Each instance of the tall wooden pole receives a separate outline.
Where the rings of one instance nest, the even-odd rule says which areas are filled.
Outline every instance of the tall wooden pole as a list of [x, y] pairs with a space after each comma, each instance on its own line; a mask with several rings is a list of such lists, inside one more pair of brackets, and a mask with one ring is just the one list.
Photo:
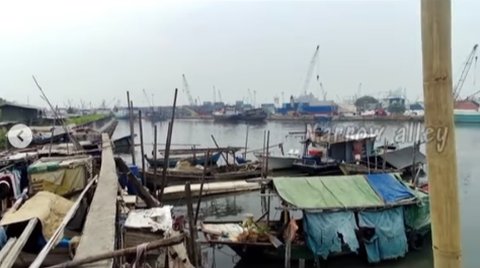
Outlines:
[[178, 93], [178, 89], [176, 87], [175, 89], [174, 98], [172, 110], [171, 121], [169, 122], [167, 135], [165, 148], [164, 157], [164, 165], [162, 173], [161, 189], [158, 198], [160, 202], [162, 202], [162, 198], [165, 186], [166, 186], [166, 178], [167, 170], [169, 166], [169, 158], [171, 143], [172, 134], [175, 116], [177, 97]]
[[[457, 167], [455, 145], [455, 132], [453, 116], [452, 77], [451, 42], [451, 0], [421, 0], [422, 45], [425, 112], [425, 128], [429, 135], [426, 146], [429, 180], [430, 207], [431, 212], [434, 267], [462, 267], [460, 221], [457, 175]], [[444, 140], [437, 139], [442, 136]]]
[[[154, 162], [153, 169], [153, 175], [154, 181], [155, 181], [153, 186], [154, 190], [154, 196], [157, 197], [157, 171], [158, 167], [157, 160], [157, 125], [154, 125], [154, 135], [153, 154], [153, 164]], [[164, 161], [167, 161], [169, 160], [165, 160], [165, 158], [164, 157]]]
[[[132, 145], [134, 144], [134, 127], [133, 120], [134, 122], [133, 107], [133, 103], [130, 99], [130, 95], [128, 90], [127, 92], [128, 109], [129, 115], [130, 133], [131, 137], [130, 140]], [[136, 165], [135, 164], [135, 146], [133, 146], [131, 148], [131, 152], [132, 164]]]
[[[145, 162], [144, 143], [143, 134], [142, 117], [142, 113], [140, 109], [138, 112], [139, 125], [140, 141], [141, 150], [141, 154], [142, 174], [143, 184], [145, 187], [146, 183], [146, 175]], [[135, 146], [135, 144], [130, 145], [133, 146]]]

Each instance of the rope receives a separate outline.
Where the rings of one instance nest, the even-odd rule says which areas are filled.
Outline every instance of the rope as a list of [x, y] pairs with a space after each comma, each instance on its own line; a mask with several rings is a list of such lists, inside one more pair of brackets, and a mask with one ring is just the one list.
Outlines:
[[134, 262], [132, 268], [140, 268], [142, 263], [145, 263], [146, 259], [146, 257], [147, 247], [149, 243], [145, 243], [138, 245], [136, 248], [136, 257]]

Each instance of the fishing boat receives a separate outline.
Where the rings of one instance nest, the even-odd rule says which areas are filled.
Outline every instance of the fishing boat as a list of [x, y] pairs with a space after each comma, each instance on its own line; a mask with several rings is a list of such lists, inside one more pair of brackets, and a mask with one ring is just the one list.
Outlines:
[[[290, 152], [285, 155], [276, 155], [272, 154], [268, 155], [268, 169], [271, 170], [281, 170], [288, 169], [292, 168], [295, 161], [301, 158], [300, 152], [291, 150]], [[259, 152], [253, 152], [254, 156], [258, 159], [259, 162], [264, 163], [266, 159], [266, 158], [263, 153]]]
[[[359, 254], [363, 251], [369, 263], [376, 263], [391, 259], [405, 257], [408, 252], [418, 248], [428, 237], [430, 226], [429, 197], [426, 193], [408, 187], [396, 174], [368, 174], [370, 175], [302, 177], [294, 178], [281, 177], [273, 179], [273, 189], [281, 200], [283, 209], [279, 221], [267, 221], [261, 217], [255, 220], [250, 216], [242, 222], [211, 221], [202, 223], [201, 228], [205, 238], [204, 244], [213, 245], [227, 245], [244, 260], [275, 259], [285, 260], [285, 256], [290, 256], [290, 260], [326, 260], [335, 256], [346, 254]], [[295, 210], [302, 210], [302, 216], [291, 217], [289, 213]], [[285, 254], [289, 249], [291, 254]]]
[[[170, 156], [168, 162], [168, 168], [172, 168], [176, 167], [177, 163], [181, 161], [189, 161], [191, 165], [195, 166], [198, 165], [204, 165], [206, 159], [205, 155], [201, 155], [193, 157], [194, 156], [188, 156], [182, 155], [184, 156]], [[144, 156], [148, 163], [151, 168], [163, 168], [164, 166], [164, 160], [165, 162], [163, 155], [160, 155], [156, 160], [145, 155], [146, 156]], [[219, 159], [221, 155], [221, 152], [217, 152], [209, 156], [207, 163], [209, 165], [216, 165], [216, 164]]]
[[343, 174], [338, 164], [343, 163], [350, 163], [361, 160], [361, 159], [374, 154], [373, 146], [376, 138], [376, 134], [359, 133], [351, 135], [341, 135], [336, 133], [326, 132], [321, 129], [318, 129], [313, 132], [302, 142], [304, 145], [304, 153], [301, 159], [296, 160], [293, 165], [296, 168], [311, 175], [324, 175], [328, 174], [337, 175]]

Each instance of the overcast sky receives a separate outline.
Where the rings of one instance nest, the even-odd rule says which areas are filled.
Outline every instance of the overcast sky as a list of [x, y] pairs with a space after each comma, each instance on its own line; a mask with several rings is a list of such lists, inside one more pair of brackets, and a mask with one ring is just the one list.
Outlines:
[[[301, 93], [308, 67], [316, 46], [320, 45], [318, 66], [316, 70], [327, 92], [327, 97], [336, 100], [355, 94], [361, 82], [361, 94], [373, 94], [377, 96], [384, 92], [402, 87], [407, 88], [407, 97], [414, 100], [422, 96], [420, 18], [420, 0], [404, 1], [334, 1], [284, 2], [228, 1], [223, 2], [147, 1], [64, 1], [3, 1], [0, 5], [0, 97], [21, 103], [45, 106], [30, 76], [35, 75], [52, 101], [61, 106], [71, 101], [73, 105], [80, 105], [80, 99], [97, 107], [104, 99], [107, 104], [126, 103], [125, 91], [130, 89], [135, 105], [147, 105], [147, 100], [142, 91], [144, 87], [157, 106], [171, 104], [174, 87], [179, 87], [179, 104], [187, 104], [187, 98], [182, 89], [182, 73], [186, 75], [192, 96], [204, 101], [213, 99], [213, 85], [219, 90], [224, 101], [230, 102], [248, 97], [248, 88], [257, 92], [257, 103], [271, 102], [284, 91], [285, 101], [290, 94], [297, 95]], [[455, 79], [473, 45], [479, 41], [480, 1], [456, 0], [453, 4], [453, 67]], [[474, 65], [463, 90], [464, 95], [479, 88], [474, 84], [474, 72], [480, 72]], [[319, 86], [313, 78], [309, 91], [319, 95]]]

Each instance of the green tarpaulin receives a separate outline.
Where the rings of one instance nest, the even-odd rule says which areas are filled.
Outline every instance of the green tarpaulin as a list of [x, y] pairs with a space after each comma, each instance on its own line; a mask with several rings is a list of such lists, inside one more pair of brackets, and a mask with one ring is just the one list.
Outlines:
[[343, 209], [365, 207], [379, 207], [385, 205], [381, 199], [370, 186], [364, 176], [360, 175], [354, 175], [352, 176], [337, 176], [305, 177], [296, 178], [288, 177], [280, 177], [274, 179], [274, 184], [277, 191], [281, 198], [288, 203], [298, 208], [305, 209]]
[[429, 230], [431, 220], [430, 217], [429, 196], [426, 194], [419, 191], [415, 191], [416, 195], [421, 201], [421, 203], [408, 206], [406, 206], [404, 210], [405, 218], [405, 224], [409, 227], [416, 231], [421, 233], [428, 232]]

